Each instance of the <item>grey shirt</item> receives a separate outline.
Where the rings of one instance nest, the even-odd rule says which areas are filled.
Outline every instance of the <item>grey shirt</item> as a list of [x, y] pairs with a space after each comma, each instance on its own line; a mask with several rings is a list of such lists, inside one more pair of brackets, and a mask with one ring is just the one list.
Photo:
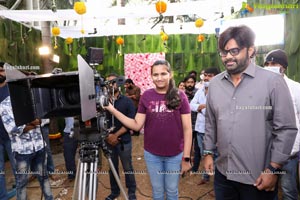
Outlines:
[[207, 97], [204, 148], [206, 150], [213, 150], [217, 144], [219, 155], [216, 161], [216, 167], [227, 179], [247, 184], [254, 184], [256, 180], [271, 161], [280, 164], [285, 163], [289, 157], [297, 132], [292, 100], [287, 86], [282, 76], [278, 74], [268, 71], [251, 63], [242, 74], [242, 79], [238, 86], [234, 87], [229, 74], [226, 71], [218, 75], [211, 80]]

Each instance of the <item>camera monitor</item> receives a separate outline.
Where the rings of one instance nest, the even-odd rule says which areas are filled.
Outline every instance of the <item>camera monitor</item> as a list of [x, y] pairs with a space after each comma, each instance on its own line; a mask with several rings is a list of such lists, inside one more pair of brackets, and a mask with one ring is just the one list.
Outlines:
[[102, 64], [103, 62], [104, 53], [104, 49], [103, 48], [89, 47], [88, 50], [88, 52], [86, 57], [87, 63], [91, 65], [95, 65]]

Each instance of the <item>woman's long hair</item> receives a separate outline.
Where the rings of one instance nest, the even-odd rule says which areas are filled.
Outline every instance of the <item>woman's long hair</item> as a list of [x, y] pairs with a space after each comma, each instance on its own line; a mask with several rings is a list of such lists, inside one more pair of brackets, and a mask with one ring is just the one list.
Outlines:
[[[167, 108], [171, 110], [178, 108], [179, 104], [180, 106], [181, 100], [179, 94], [178, 88], [176, 87], [175, 82], [173, 78], [172, 77], [169, 81], [169, 85], [165, 96], [166, 104]], [[167, 70], [170, 74], [171, 72], [171, 67], [168, 61], [164, 60], [156, 60], [151, 67], [151, 73], [154, 66], [161, 65], [165, 65], [167, 68]]]

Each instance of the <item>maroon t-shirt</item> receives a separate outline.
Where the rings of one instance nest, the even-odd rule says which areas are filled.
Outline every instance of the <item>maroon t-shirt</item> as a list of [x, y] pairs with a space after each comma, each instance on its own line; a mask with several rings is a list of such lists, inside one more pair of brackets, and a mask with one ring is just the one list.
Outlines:
[[181, 118], [181, 114], [186, 114], [190, 113], [190, 108], [188, 100], [184, 92], [180, 91], [181, 105], [175, 110], [171, 110], [167, 109], [165, 102], [165, 94], [160, 94], [155, 91], [155, 89], [150, 89], [145, 91], [141, 97], [139, 102], [138, 113], [146, 114], [146, 119], [144, 129], [144, 149], [149, 152], [156, 155], [161, 156], [174, 156], [182, 152], [184, 143], [182, 122]]

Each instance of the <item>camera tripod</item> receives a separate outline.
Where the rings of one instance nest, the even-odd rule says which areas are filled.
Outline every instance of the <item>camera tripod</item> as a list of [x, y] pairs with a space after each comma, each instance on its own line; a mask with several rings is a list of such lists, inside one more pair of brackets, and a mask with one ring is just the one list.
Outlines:
[[[128, 200], [126, 193], [122, 185], [119, 177], [111, 159], [111, 151], [108, 147], [105, 141], [106, 137], [107, 137], [107, 133], [99, 132], [101, 133], [93, 133], [91, 137], [84, 141], [80, 143], [80, 148], [79, 153], [80, 157], [78, 161], [76, 179], [75, 177], [75, 182], [72, 199], [75, 200], [84, 200], [88, 197], [88, 200], [96, 200], [97, 186], [97, 176], [98, 172], [97, 169], [99, 154], [99, 146], [104, 153], [104, 154], [108, 161], [110, 169], [111, 170], [116, 181], [125, 200]], [[106, 123], [104, 117], [97, 117], [97, 124], [101, 126], [102, 123]]]

